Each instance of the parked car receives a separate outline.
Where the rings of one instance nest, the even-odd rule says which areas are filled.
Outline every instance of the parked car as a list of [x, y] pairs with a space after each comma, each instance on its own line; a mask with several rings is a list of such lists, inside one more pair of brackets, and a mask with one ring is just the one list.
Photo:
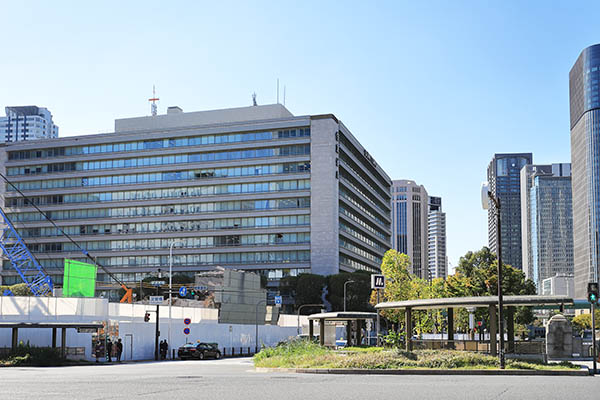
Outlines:
[[178, 357], [183, 360], [195, 358], [201, 360], [206, 358], [210, 358], [221, 359], [221, 353], [216, 343], [208, 343], [198, 342], [196, 343], [189, 343], [179, 347], [178, 352]]

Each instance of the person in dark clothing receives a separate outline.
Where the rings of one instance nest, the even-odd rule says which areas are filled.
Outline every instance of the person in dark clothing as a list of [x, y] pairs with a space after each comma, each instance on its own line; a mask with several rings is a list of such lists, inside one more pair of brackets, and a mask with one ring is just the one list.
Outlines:
[[99, 363], [99, 361], [104, 355], [104, 348], [103, 344], [101, 340], [98, 340], [96, 344], [95, 349], [96, 363]]
[[121, 339], [122, 338], [119, 338], [117, 343], [116, 344], [116, 354], [117, 362], [121, 362], [121, 357], [123, 349], [123, 345]]
[[164, 361], [167, 357], [168, 351], [168, 343], [166, 339], [165, 339], [163, 343], [162, 358]]
[[111, 362], [112, 360], [112, 349], [113, 345], [109, 338], [107, 341], [107, 358], [108, 362]]

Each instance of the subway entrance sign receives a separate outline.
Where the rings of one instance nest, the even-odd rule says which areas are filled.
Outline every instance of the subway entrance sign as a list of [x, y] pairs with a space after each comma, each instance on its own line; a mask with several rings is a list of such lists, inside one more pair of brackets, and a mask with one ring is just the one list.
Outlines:
[[97, 272], [97, 267], [94, 265], [73, 260], [65, 259], [64, 264], [63, 297], [95, 297], [95, 287]]

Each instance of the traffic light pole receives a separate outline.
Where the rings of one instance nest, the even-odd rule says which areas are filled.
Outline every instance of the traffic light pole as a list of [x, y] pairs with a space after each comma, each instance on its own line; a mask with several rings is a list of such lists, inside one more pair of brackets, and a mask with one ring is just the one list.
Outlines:
[[595, 303], [591, 303], [591, 314], [592, 336], [592, 342], [593, 364], [593, 368], [592, 375], [596, 374], [597, 362], [596, 337], [595, 318]]
[[[496, 211], [496, 242], [497, 264], [498, 286], [498, 319], [499, 341], [499, 354], [500, 368], [505, 369], [504, 331], [503, 299], [502, 280], [503, 282], [502, 271], [502, 259], [501, 236], [501, 208], [500, 199], [498, 198], [488, 191], [488, 195], [494, 204]], [[496, 338], [490, 338], [490, 340], [496, 340]]]
[[159, 327], [159, 306], [157, 303], [156, 308], [156, 316], [155, 337], [155, 360], [158, 361], [159, 359], [159, 338], [160, 334]]
[[[375, 311], [377, 312], [376, 329], [376, 345], [379, 346], [380, 346], [380, 310], [378, 309]], [[381, 290], [377, 289], [377, 304], [379, 304], [380, 300], [380, 291]]]

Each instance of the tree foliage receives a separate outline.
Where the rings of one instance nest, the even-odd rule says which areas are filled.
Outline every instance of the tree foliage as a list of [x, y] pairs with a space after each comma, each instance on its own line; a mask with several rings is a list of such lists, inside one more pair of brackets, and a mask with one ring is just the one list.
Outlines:
[[348, 281], [354, 281], [346, 285], [346, 302], [347, 310], [356, 311], [373, 311], [373, 308], [369, 301], [371, 295], [370, 280], [370, 274], [364, 271], [358, 271], [351, 273], [345, 272], [333, 275], [327, 276], [327, 294], [326, 299], [331, 305], [332, 311], [343, 311], [344, 289], [344, 284]]

